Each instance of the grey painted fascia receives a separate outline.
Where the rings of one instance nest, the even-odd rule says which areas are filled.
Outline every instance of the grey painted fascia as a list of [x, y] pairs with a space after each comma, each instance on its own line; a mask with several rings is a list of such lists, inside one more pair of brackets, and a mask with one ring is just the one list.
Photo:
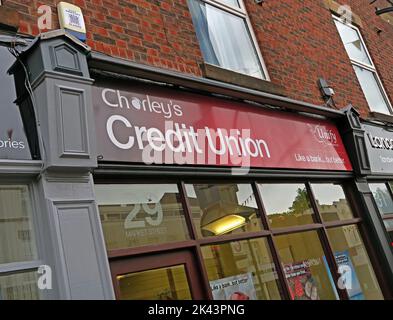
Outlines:
[[133, 62], [124, 59], [112, 57], [98, 52], [91, 51], [88, 56], [88, 63], [90, 68], [98, 69], [145, 79], [172, 84], [196, 90], [199, 90], [211, 93], [220, 94], [265, 104], [270, 104], [285, 109], [298, 112], [303, 112], [320, 115], [330, 118], [339, 118], [344, 117], [344, 111], [333, 109], [272, 94], [242, 87], [213, 80], [190, 75]]
[[14, 176], [29, 177], [38, 175], [42, 172], [43, 165], [42, 161], [36, 161], [14, 160], [0, 160], [0, 175], [7, 175], [7, 177]]

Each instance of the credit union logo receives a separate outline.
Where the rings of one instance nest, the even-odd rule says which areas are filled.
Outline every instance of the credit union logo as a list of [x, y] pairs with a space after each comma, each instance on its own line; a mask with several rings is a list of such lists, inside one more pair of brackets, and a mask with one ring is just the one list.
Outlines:
[[329, 129], [325, 126], [321, 125], [312, 125], [308, 124], [309, 129], [312, 134], [317, 141], [322, 144], [329, 146], [336, 146], [338, 143], [337, 135], [332, 131], [334, 130]]

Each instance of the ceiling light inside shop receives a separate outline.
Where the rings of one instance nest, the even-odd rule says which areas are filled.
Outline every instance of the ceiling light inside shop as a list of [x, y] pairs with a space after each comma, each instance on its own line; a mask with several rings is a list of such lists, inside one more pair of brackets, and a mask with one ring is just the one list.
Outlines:
[[231, 214], [233, 215], [228, 215], [214, 221], [202, 227], [205, 230], [209, 231], [215, 235], [222, 235], [242, 227], [246, 224], [246, 218], [243, 217], [239, 215]]

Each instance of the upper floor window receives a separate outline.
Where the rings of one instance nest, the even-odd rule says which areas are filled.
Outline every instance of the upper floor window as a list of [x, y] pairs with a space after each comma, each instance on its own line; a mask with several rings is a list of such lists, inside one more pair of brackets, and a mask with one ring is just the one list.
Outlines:
[[388, 114], [392, 114], [392, 108], [377, 72], [359, 30], [354, 26], [344, 22], [336, 16], [334, 19], [335, 23], [350, 59], [368, 104], [371, 111]]
[[205, 62], [214, 65], [251, 76], [263, 79], [268, 78], [264, 64], [248, 19], [247, 13], [242, 0], [188, 0], [191, 13], [197, 36]]

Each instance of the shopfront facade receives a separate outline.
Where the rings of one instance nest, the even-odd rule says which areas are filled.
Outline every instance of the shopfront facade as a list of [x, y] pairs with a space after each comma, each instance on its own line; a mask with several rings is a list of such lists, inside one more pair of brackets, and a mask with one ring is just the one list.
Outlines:
[[[26, 257], [7, 262], [8, 269], [0, 270], [5, 274], [28, 272], [35, 276], [41, 265], [49, 265], [53, 273], [53, 290], [36, 291], [37, 297], [51, 299], [250, 299], [267, 300], [290, 299], [323, 300], [346, 299], [391, 299], [388, 256], [383, 253], [381, 238], [375, 246], [375, 233], [370, 228], [370, 215], [361, 197], [361, 188], [347, 151], [352, 145], [348, 135], [342, 135], [342, 125], [348, 122], [348, 113], [310, 105], [289, 99], [131, 63], [90, 52], [89, 48], [60, 32], [50, 32], [37, 38], [20, 58], [29, 68], [28, 78], [35, 98], [31, 105], [40, 120], [32, 145], [39, 145], [41, 158], [4, 162], [1, 171], [14, 187], [18, 181], [24, 202], [19, 211], [30, 217], [35, 246], [29, 264]], [[350, 271], [351, 288], [342, 287], [344, 270]], [[26, 91], [26, 86], [17, 83], [18, 92]], [[15, 66], [15, 75], [24, 70]], [[2, 196], [12, 198], [9, 191]], [[386, 215], [387, 226], [391, 217]]]
[[[375, 121], [363, 121], [359, 123], [360, 125], [360, 134], [364, 136], [364, 142], [358, 150], [363, 153], [363, 157], [353, 157], [353, 161], [357, 162], [358, 169], [356, 174], [366, 181], [375, 201], [377, 208], [377, 215], [375, 219], [375, 224], [384, 226], [378, 232], [382, 242], [393, 248], [392, 227], [392, 189], [393, 160], [391, 153], [393, 149], [393, 135], [389, 124]], [[354, 152], [355, 155], [360, 153]]]
[[[337, 128], [328, 120], [292, 114], [239, 102], [131, 80], [111, 78], [98, 72], [93, 90], [93, 102], [98, 142], [99, 168], [94, 172], [95, 192], [105, 239], [116, 297], [120, 299], [253, 299], [267, 300], [288, 299], [383, 299], [383, 294], [365, 243], [367, 236], [353, 190], [352, 167]], [[353, 270], [353, 287], [348, 291], [339, 290], [340, 270], [346, 266]]]

